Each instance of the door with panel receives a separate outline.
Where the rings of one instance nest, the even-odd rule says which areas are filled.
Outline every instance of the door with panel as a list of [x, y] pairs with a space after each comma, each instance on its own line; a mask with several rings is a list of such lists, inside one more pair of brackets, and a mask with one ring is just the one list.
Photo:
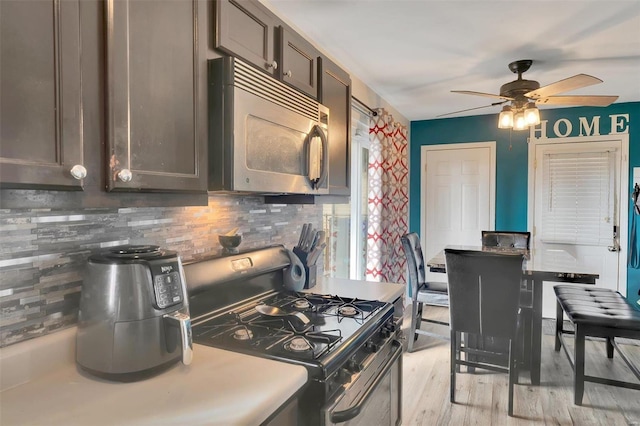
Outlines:
[[[536, 143], [535, 148], [533, 218], [533, 231], [532, 247], [536, 252], [536, 256], [546, 267], [560, 271], [578, 269], [600, 274], [596, 285], [625, 293], [626, 280], [622, 281], [621, 276], [627, 260], [623, 261], [621, 247], [626, 247], [626, 224], [621, 223], [621, 200], [626, 204], [626, 156], [621, 141], [609, 141]], [[543, 298], [543, 316], [553, 318], [555, 314], [555, 298], [552, 288], [555, 283], [544, 283]]]
[[[495, 216], [494, 204], [495, 194], [495, 143], [461, 144], [423, 147], [423, 169], [422, 210], [423, 214], [421, 238], [424, 249], [425, 262], [437, 254], [447, 245], [481, 245], [481, 230], [494, 230]], [[444, 280], [439, 273], [426, 278], [440, 281]]]
[[329, 130], [329, 195], [351, 195], [350, 185], [351, 131], [351, 80], [349, 74], [332, 61], [322, 57], [320, 61], [320, 102], [330, 109]]
[[214, 47], [231, 55], [240, 57], [275, 77], [279, 71], [280, 65], [276, 59], [275, 44], [275, 37], [279, 22], [275, 15], [257, 0], [216, 0], [215, 5], [215, 26]]
[[301, 36], [287, 27], [280, 26], [280, 47], [281, 77], [282, 81], [300, 90], [315, 99], [318, 99], [318, 65], [320, 53], [315, 47]]
[[0, 1], [0, 108], [0, 188], [35, 188], [83, 190], [83, 177], [88, 174], [83, 161], [82, 103], [80, 25], [80, 1], [35, 0], [31, 1]]
[[106, 0], [106, 12], [107, 147], [108, 161], [106, 167], [108, 191], [144, 190], [161, 191], [204, 192], [207, 184], [206, 149], [206, 75], [204, 71], [202, 25], [207, 4], [199, 0], [150, 2], [143, 0]]

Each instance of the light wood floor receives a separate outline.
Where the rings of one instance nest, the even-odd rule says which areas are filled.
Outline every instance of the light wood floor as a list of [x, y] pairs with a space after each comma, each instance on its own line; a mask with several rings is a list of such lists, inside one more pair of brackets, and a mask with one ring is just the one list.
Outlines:
[[[416, 343], [415, 352], [403, 354], [403, 425], [568, 425], [640, 425], [640, 391], [590, 383], [585, 383], [585, 393], [582, 406], [573, 405], [572, 369], [563, 351], [554, 352], [554, 336], [544, 333], [542, 343], [541, 386], [531, 386], [529, 377], [523, 372], [514, 392], [514, 417], [507, 417], [507, 395], [508, 375], [479, 370], [474, 374], [467, 373], [465, 368], [457, 375], [456, 404], [449, 403], [449, 342], [421, 335]], [[609, 377], [631, 381], [635, 378], [615, 352], [613, 361], [607, 359], [604, 341], [586, 341], [586, 374]], [[640, 346], [622, 345], [623, 351], [640, 367]], [[430, 306], [434, 318], [448, 321], [448, 309]], [[447, 327], [429, 325], [422, 328], [448, 334]]]

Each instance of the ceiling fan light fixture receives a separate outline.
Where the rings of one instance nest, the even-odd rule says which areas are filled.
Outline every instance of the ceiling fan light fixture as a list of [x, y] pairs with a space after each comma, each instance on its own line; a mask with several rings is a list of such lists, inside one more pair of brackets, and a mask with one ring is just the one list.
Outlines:
[[540, 124], [540, 113], [534, 102], [529, 102], [525, 108], [524, 113], [526, 125], [536, 125]]
[[510, 106], [504, 106], [500, 113], [499, 118], [498, 128], [503, 129], [512, 128], [514, 123], [514, 115], [512, 110]]
[[513, 130], [525, 130], [528, 128], [524, 112], [520, 111], [514, 115], [514, 121]]

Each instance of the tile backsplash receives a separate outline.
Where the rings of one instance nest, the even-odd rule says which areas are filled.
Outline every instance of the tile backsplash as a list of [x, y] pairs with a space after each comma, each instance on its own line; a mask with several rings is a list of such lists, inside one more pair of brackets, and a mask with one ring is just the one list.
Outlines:
[[261, 197], [226, 195], [210, 195], [208, 206], [196, 207], [81, 209], [77, 210], [27, 209], [0, 210], [0, 347], [43, 335], [76, 324], [82, 277], [82, 271], [87, 258], [92, 251], [111, 246], [125, 244], [154, 244], [167, 249], [176, 250], [184, 262], [217, 255], [222, 252], [216, 236], [237, 227], [243, 236], [240, 249], [254, 248], [275, 244], [282, 244], [290, 248], [296, 244], [303, 223], [311, 222], [318, 228], [322, 220], [322, 206], [311, 205], [264, 204]]

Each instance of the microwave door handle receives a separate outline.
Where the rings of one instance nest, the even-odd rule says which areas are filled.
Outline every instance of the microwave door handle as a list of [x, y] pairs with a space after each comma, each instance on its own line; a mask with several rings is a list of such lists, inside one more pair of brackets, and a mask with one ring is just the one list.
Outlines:
[[305, 141], [305, 145], [306, 177], [310, 184], [312, 189], [316, 189], [320, 176], [319, 170], [317, 168], [318, 159], [317, 144], [314, 139], [317, 137], [317, 124], [309, 132]]
[[314, 137], [311, 132], [307, 136], [306, 143], [305, 156], [306, 166], [305, 164], [306, 169], [305, 171], [306, 177], [312, 189], [315, 189], [316, 180], [315, 177], [314, 162], [315, 156], [313, 151], [312, 151], [314, 143], [313, 139]]
[[[307, 136], [306, 147], [307, 177], [313, 189], [318, 189], [320, 183], [326, 179], [328, 172], [328, 142], [324, 131], [319, 125], [315, 125]], [[311, 151], [315, 148], [319, 145], [312, 142], [315, 137], [320, 138], [320, 153]], [[319, 171], [317, 168], [319, 162]]]
[[320, 137], [322, 149], [322, 156], [321, 165], [320, 176], [318, 180], [318, 186], [327, 179], [328, 171], [328, 141], [326, 135], [324, 131], [320, 126], [316, 125], [315, 127], [317, 131], [318, 136]]

